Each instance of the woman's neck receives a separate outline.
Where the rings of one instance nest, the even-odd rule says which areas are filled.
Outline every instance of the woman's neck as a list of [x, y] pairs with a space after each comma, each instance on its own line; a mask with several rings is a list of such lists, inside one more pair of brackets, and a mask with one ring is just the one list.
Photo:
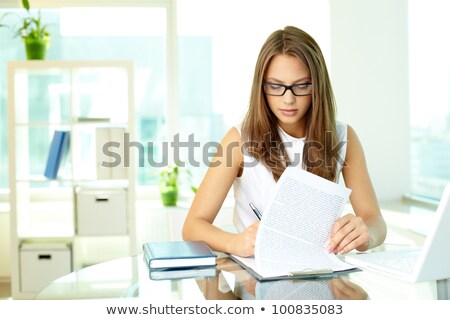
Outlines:
[[298, 123], [293, 124], [279, 123], [278, 124], [284, 132], [285, 132], [289, 135], [295, 138], [304, 138], [306, 135], [306, 123], [303, 123], [305, 121], [302, 121], [302, 123]]

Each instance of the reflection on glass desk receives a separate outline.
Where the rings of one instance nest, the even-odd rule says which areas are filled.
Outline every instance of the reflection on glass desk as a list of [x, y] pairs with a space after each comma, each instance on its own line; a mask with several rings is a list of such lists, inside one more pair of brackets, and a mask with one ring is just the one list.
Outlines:
[[368, 294], [364, 289], [346, 277], [340, 277], [317, 280], [291, 280], [259, 282], [232, 260], [224, 255], [217, 257], [217, 267], [205, 273], [200, 271], [196, 277], [181, 279], [170, 279], [152, 280], [141, 255], [109, 261], [91, 266], [65, 276], [54, 281], [37, 295], [35, 299], [78, 299], [101, 298], [130, 298], [137, 297], [158, 300], [180, 299], [185, 300], [212, 299], [216, 300], [225, 299], [243, 299], [247, 300], [262, 299], [328, 300], [337, 299], [368, 299]]
[[436, 281], [416, 283], [409, 283], [377, 273], [365, 270], [334, 278], [315, 280], [286, 280], [280, 281], [258, 282], [246, 271], [228, 257], [222, 254], [217, 259], [216, 269], [212, 273], [208, 272], [194, 278], [162, 280], [152, 280], [141, 255], [113, 260], [88, 267], [72, 273], [54, 281], [37, 295], [35, 299], [79, 299], [102, 298], [142, 298], [156, 300], [165, 300], [242, 299], [248, 300], [257, 299], [311, 300], [352, 299], [437, 299]]

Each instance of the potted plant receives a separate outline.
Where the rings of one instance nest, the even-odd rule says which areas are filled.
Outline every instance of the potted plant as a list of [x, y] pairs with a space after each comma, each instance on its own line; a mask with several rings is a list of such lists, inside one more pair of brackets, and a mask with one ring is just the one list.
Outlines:
[[176, 206], [178, 197], [178, 187], [179, 171], [178, 166], [174, 165], [175, 166], [168, 166], [163, 169], [160, 173], [160, 180], [159, 185], [161, 197], [164, 206]]
[[[27, 58], [28, 59], [45, 59], [46, 50], [48, 49], [49, 45], [50, 34], [47, 30], [47, 26], [42, 23], [41, 19], [40, 10], [37, 15], [38, 16], [33, 16], [30, 11], [30, 6], [28, 0], [22, 0], [22, 6], [26, 9], [27, 13], [26, 17], [21, 18], [22, 22], [19, 26], [15, 28], [11, 28], [13, 31], [15, 36], [21, 37], [24, 40]], [[7, 13], [0, 18], [0, 27], [8, 27], [7, 25], [1, 24], [1, 21], [9, 14]]]

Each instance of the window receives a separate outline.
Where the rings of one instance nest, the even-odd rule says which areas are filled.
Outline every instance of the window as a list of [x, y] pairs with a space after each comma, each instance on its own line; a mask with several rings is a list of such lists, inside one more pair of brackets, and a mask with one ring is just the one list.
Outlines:
[[[61, 9], [41, 9], [43, 19], [48, 25], [52, 36], [51, 41], [51, 47], [47, 55], [47, 59], [52, 60], [130, 60], [134, 62], [135, 70], [135, 108], [137, 113], [136, 134], [138, 141], [161, 141], [167, 138], [163, 135], [164, 117], [164, 112], [167, 103], [165, 94], [166, 80], [165, 64], [166, 60], [166, 12], [164, 8], [101, 8], [101, 14], [99, 8], [65, 8]], [[0, 80], [1, 86], [0, 103], [1, 107], [0, 154], [1, 159], [0, 176], [0, 187], [8, 187], [7, 118], [7, 107], [6, 86], [7, 64], [3, 62], [0, 66]], [[11, 39], [11, 33], [4, 29], [0, 29], [1, 42], [7, 50], [0, 50], [0, 61], [5, 61], [25, 59], [24, 50], [20, 43], [20, 39]], [[148, 174], [149, 167], [145, 166], [138, 171], [138, 179], [140, 183], [145, 183], [151, 180], [152, 175]], [[34, 114], [29, 116], [38, 118], [43, 111], [47, 110], [45, 99], [40, 99]], [[48, 150], [40, 147], [39, 153], [31, 156], [46, 159]], [[10, 9], [3, 9], [0, 13], [13, 11]], [[16, 9], [17, 14], [23, 14], [22, 9]], [[35, 87], [39, 93], [38, 82]], [[157, 148], [153, 153], [160, 153]], [[38, 174], [40, 168], [35, 168]], [[78, 23], [83, 20], [82, 26]]]
[[[241, 1], [177, 0], [177, 22], [178, 30], [176, 75], [178, 76], [178, 85], [171, 87], [166, 63], [173, 52], [166, 52], [167, 38], [173, 36], [166, 33], [168, 22], [166, 9], [161, 7], [137, 7], [143, 1], [113, 1], [122, 4], [120, 8], [111, 7], [108, 1], [98, 1], [97, 6], [107, 3], [104, 8], [80, 7], [84, 1], [68, 1], [78, 8], [42, 8], [43, 20], [48, 23], [52, 35], [51, 44], [47, 59], [56, 60], [133, 60], [135, 68], [135, 98], [137, 139], [146, 147], [143, 157], [144, 166], [138, 170], [138, 183], [142, 185], [156, 184], [158, 180], [158, 169], [147, 164], [150, 156], [154, 162], [163, 163], [168, 155], [164, 154], [162, 143], [173, 140], [173, 135], [178, 133], [180, 141], [188, 141], [190, 134], [201, 145], [194, 150], [194, 158], [199, 165], [188, 164], [189, 150], [180, 150], [180, 157], [192, 172], [195, 184], [199, 183], [207, 167], [203, 148], [209, 141], [219, 142], [229, 127], [238, 124], [247, 108], [254, 67], [260, 47], [270, 32], [288, 25], [295, 25], [308, 31], [319, 43], [327, 59], [330, 55], [330, 17], [328, 0], [313, 1], [301, 0], [281, 0], [275, 7], [273, 1]], [[13, 38], [8, 30], [0, 29], [1, 46], [0, 55], [0, 107], [0, 188], [8, 188], [6, 61], [24, 59], [25, 55], [19, 39]], [[176, 109], [171, 109], [169, 99], [173, 94], [176, 98]], [[235, 86], [232, 95], [227, 88], [230, 82]], [[35, 157], [46, 157], [47, 149]], [[13, 9], [0, 9], [0, 15]], [[16, 9], [17, 14], [22, 14], [23, 9]], [[83, 24], [78, 23], [82, 16]]]
[[[206, 171], [204, 147], [208, 142], [219, 142], [230, 128], [239, 124], [248, 107], [252, 79], [258, 53], [263, 43], [271, 32], [289, 25], [300, 27], [311, 34], [318, 42], [330, 65], [330, 10], [328, 0], [313, 1], [301, 0], [283, 0], [275, 2], [264, 0], [229, 0], [225, 1], [195, 0], [178, 0], [177, 5], [180, 64], [180, 110], [179, 131], [182, 141], [187, 141], [189, 135], [193, 134], [196, 142], [200, 142], [200, 147], [195, 149], [194, 158], [201, 166], [192, 169], [194, 184], [198, 184]], [[215, 148], [211, 147], [209, 151], [212, 155]], [[186, 150], [185, 150], [184, 159], [188, 157]], [[232, 92], [229, 90], [232, 83]]]
[[432, 0], [430, 1], [414, 1], [408, 2], [409, 8], [409, 19], [410, 107], [411, 141], [411, 190], [413, 194], [434, 199], [439, 199], [446, 184], [450, 179], [450, 59], [450, 44], [447, 39], [450, 28], [448, 17], [450, 10], [450, 4], [446, 1]]

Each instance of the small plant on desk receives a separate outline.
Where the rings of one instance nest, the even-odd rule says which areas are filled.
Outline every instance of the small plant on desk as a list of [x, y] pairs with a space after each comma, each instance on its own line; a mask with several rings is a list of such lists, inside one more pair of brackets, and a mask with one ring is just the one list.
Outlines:
[[179, 170], [178, 166], [174, 165], [169, 165], [162, 170], [160, 174], [160, 180], [159, 185], [161, 197], [164, 206], [176, 206], [178, 197], [178, 193], [179, 185], [178, 187], [179, 174]]

